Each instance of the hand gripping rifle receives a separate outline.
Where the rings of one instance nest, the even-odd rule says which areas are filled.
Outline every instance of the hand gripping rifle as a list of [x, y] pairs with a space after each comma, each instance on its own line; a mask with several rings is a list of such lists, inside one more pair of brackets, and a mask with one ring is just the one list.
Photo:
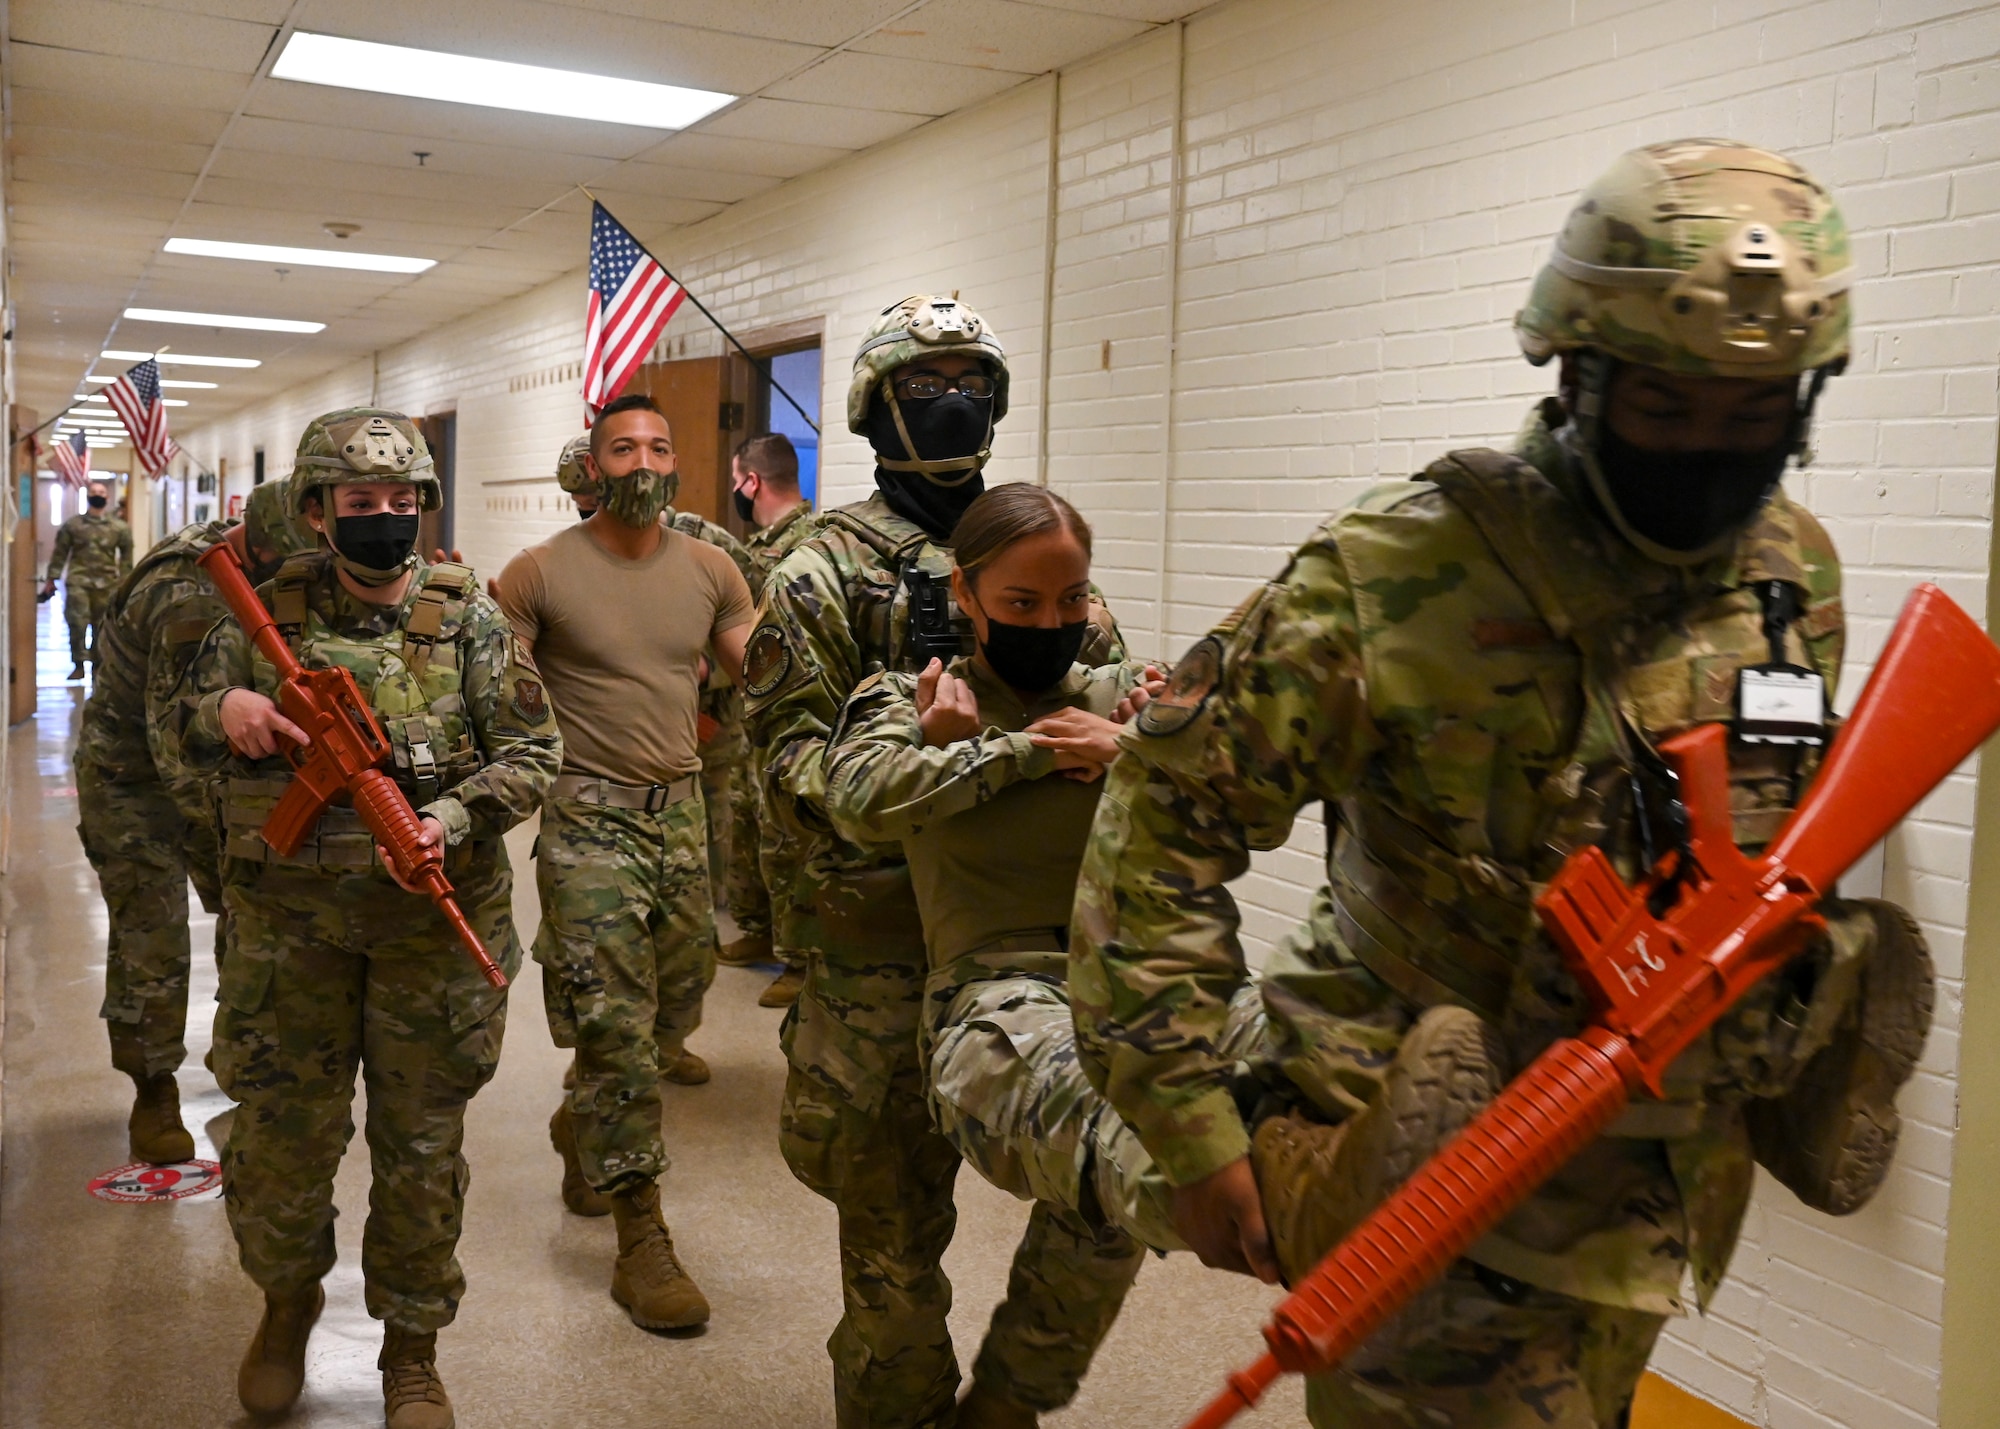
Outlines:
[[1270, 1349], [1187, 1424], [1186, 1429], [1218, 1429], [1254, 1403], [1281, 1372], [1318, 1373], [1336, 1366], [1611, 1123], [1638, 1091], [1660, 1096], [1666, 1068], [1753, 986], [1806, 948], [1825, 925], [1815, 908], [1841, 874], [2000, 726], [2000, 649], [1938, 588], [1926, 584], [1913, 591], [1852, 717], [1845, 723], [1812, 787], [1761, 858], [1750, 860], [1734, 845], [1730, 815], [1726, 729], [1706, 724], [1666, 742], [1689, 820], [1687, 840], [1632, 889], [1596, 846], [1573, 853], [1536, 903], [1541, 921], [1593, 1003], [1595, 1018], [1578, 1036], [1557, 1040], [1474, 1119], [1329, 1253], [1277, 1308], [1263, 1333]]
[[388, 851], [405, 880], [422, 888], [448, 921], [490, 985], [505, 989], [508, 981], [465, 916], [443, 871], [443, 850], [420, 843], [420, 819], [400, 789], [379, 767], [391, 755], [390, 743], [347, 668], [306, 669], [297, 660], [249, 582], [237, 554], [227, 542], [218, 542], [197, 560], [242, 628], [280, 676], [275, 702], [286, 717], [310, 734], [312, 743], [283, 750], [294, 777], [260, 834], [281, 857], [295, 855], [330, 803], [346, 794], [379, 845]]

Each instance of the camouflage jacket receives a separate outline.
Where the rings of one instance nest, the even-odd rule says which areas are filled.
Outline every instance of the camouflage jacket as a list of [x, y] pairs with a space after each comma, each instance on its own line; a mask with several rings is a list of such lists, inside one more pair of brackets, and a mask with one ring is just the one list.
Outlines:
[[99, 663], [92, 693], [84, 709], [75, 756], [78, 766], [90, 764], [112, 782], [133, 783], [167, 778], [191, 814], [200, 806], [199, 782], [178, 769], [158, 735], [161, 714], [171, 703], [185, 663], [226, 608], [194, 560], [220, 540], [234, 523], [219, 521], [189, 525], [149, 550], [114, 593], [97, 637]]
[[[864, 1111], [872, 1109], [898, 1074], [914, 1074], [926, 954], [907, 867], [898, 844], [854, 844], [835, 835], [826, 817], [825, 755], [828, 738], [849, 695], [869, 676], [884, 670], [915, 674], [928, 660], [922, 617], [912, 621], [912, 590], [948, 582], [952, 553], [876, 496], [822, 515], [813, 533], [774, 566], [746, 655], [746, 711], [772, 818], [799, 841], [807, 877], [819, 886], [822, 948], [782, 1033], [789, 1060]], [[1122, 640], [1108, 611], [1094, 603], [1093, 627], [1081, 659], [1094, 666], [1123, 660]], [[969, 647], [969, 621], [937, 606], [930, 637]]]
[[901, 842], [909, 861], [930, 960], [927, 1001], [935, 1013], [964, 984], [986, 978], [1025, 974], [1060, 982], [1067, 973], [1063, 954], [1077, 875], [1101, 785], [1057, 777], [1054, 754], [1023, 731], [1036, 720], [1063, 707], [1079, 708], [1108, 718], [1144, 676], [1145, 666], [1133, 661], [1092, 670], [1078, 664], [1059, 684], [1027, 704], [974, 657], [961, 657], [949, 671], [969, 684], [986, 727], [978, 736], [937, 747], [925, 742], [915, 699], [916, 677], [887, 672], [866, 679], [847, 704], [829, 746], [827, 813], [839, 834], [861, 843]]
[[[500, 836], [539, 809], [561, 762], [561, 742], [550, 703], [531, 658], [500, 609], [465, 566], [419, 566], [403, 600], [394, 607], [369, 606], [340, 586], [328, 552], [293, 557], [259, 592], [302, 664], [312, 669], [340, 665], [351, 670], [388, 736], [393, 752], [385, 767], [420, 813], [440, 820], [454, 855], [446, 871], [481, 847], [489, 859]], [[232, 754], [222, 731], [219, 706], [233, 687], [273, 692], [276, 672], [253, 648], [233, 617], [213, 625], [183, 676], [172, 712], [173, 739], [185, 764], [221, 780], [229, 857], [278, 862], [255, 838], [255, 831], [290, 781], [289, 767], [281, 757], [251, 762]], [[373, 862], [372, 843], [350, 810], [336, 806], [323, 813], [314, 851], [295, 861], [329, 868]]]
[[85, 513], [67, 519], [57, 531], [46, 574], [48, 579], [65, 578], [71, 585], [82, 588], [99, 589], [113, 587], [132, 566], [133, 538], [129, 525], [115, 517]]
[[752, 533], [745, 544], [758, 564], [760, 577], [752, 582], [752, 591], [762, 598], [762, 582], [784, 557], [816, 532], [817, 524], [812, 506], [803, 500], [770, 524]]
[[[1660, 739], [1697, 722], [1730, 719], [1737, 669], [1769, 658], [1756, 582], [1785, 581], [1801, 594], [1804, 613], [1783, 632], [1788, 658], [1834, 681], [1843, 641], [1837, 559], [1816, 521], [1779, 494], [1729, 556], [1695, 569], [1650, 563], [1578, 505], [1549, 403], [1522, 434], [1521, 461], [1491, 452], [1453, 453], [1416, 481], [1379, 487], [1322, 525], [1278, 576], [1186, 655], [1163, 698], [1142, 714], [1108, 780], [1080, 884], [1072, 940], [1071, 988], [1085, 1065], [1177, 1185], [1192, 1182], [1245, 1154], [1248, 1137], [1213, 1045], [1229, 998], [1245, 977], [1230, 883], [1248, 868], [1250, 851], [1282, 845], [1301, 806], [1324, 800], [1329, 816], [1327, 956], [1288, 955], [1267, 971], [1266, 996], [1289, 1082], [1334, 1121], [1365, 1105], [1415, 1012], [1447, 1000], [1477, 1009], [1501, 1029], [1517, 1068], [1588, 1016], [1582, 994], [1538, 929], [1531, 899], [1572, 849], [1597, 842], [1632, 876], [1641, 838], [1632, 792]], [[1500, 1273], [1583, 1298], [1669, 1313], [1690, 1259], [1704, 1298], [1720, 1280], [1750, 1190], [1751, 1166], [1738, 1101], [1775, 1092], [1816, 1047], [1797, 1030], [1820, 1025], [1791, 989], [1762, 987], [1674, 1068], [1667, 1102], [1644, 1103], [1473, 1252]], [[1769, 838], [1813, 764], [1791, 748], [1731, 744], [1736, 837], [1752, 847]], [[1852, 982], [1827, 976], [1828, 997]]]

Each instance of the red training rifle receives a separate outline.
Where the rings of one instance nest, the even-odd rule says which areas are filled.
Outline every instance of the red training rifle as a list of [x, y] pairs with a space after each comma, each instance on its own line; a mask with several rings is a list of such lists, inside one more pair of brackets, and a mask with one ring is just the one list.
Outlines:
[[227, 542], [219, 542], [197, 559], [241, 627], [280, 676], [275, 702], [283, 715], [308, 733], [312, 742], [283, 748], [293, 770], [293, 781], [261, 829], [261, 836], [282, 857], [297, 853], [329, 804], [346, 795], [377, 843], [388, 851], [401, 877], [422, 889], [443, 914], [491, 986], [504, 989], [508, 982], [466, 917], [443, 870], [443, 849], [420, 842], [420, 819], [399, 787], [381, 768], [392, 747], [350, 672], [341, 666], [308, 670], [297, 660], [247, 578], [240, 559]]
[[[1667, 1067], [1754, 985], [1806, 949], [1825, 925], [1815, 908], [1843, 873], [2000, 726], [2000, 649], [1940, 589], [1924, 584], [1912, 592], [1851, 718], [1845, 722], [1810, 790], [1761, 857], [1750, 860], [1732, 840], [1726, 727], [1704, 724], [1662, 744], [1675, 768], [1690, 825], [1685, 848], [1667, 856], [1634, 888], [1625, 884], [1599, 847], [1573, 853], [1537, 901], [1537, 914], [1596, 1009], [1580, 1035], [1558, 1040], [1327, 1255], [1277, 1307], [1263, 1333], [1269, 1349], [1187, 1424], [1186, 1429], [1219, 1429], [1255, 1403], [1281, 1372], [1317, 1374], [1335, 1367], [1606, 1128], [1641, 1090], [1660, 1098]], [[1653, 912], [1655, 896], [1672, 907]]]

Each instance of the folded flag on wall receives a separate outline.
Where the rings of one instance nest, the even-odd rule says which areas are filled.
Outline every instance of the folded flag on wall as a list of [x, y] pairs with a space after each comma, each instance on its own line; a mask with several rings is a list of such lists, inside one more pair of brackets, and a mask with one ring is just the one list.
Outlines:
[[105, 396], [120, 418], [131, 441], [143, 475], [148, 478], [159, 475], [181, 451], [168, 434], [166, 412], [161, 397], [159, 365], [156, 359], [149, 358], [131, 368], [106, 389]]
[[616, 398], [634, 371], [642, 364], [658, 336], [686, 296], [684, 288], [594, 199], [589, 258], [589, 283], [582, 395], [592, 415]]

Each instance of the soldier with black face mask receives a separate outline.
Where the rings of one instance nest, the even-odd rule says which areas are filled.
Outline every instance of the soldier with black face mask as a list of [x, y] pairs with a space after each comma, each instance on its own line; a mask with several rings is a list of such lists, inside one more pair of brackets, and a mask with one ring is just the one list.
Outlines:
[[[940, 1262], [956, 1221], [951, 1192], [959, 1155], [931, 1124], [917, 1043], [928, 955], [908, 866], [898, 848], [849, 844], [827, 822], [825, 750], [845, 699], [874, 671], [911, 674], [972, 651], [972, 628], [951, 597], [952, 529], [981, 490], [995, 425], [1007, 413], [1008, 375], [1004, 350], [978, 314], [955, 299], [918, 295], [884, 309], [865, 335], [855, 359], [848, 404], [848, 426], [875, 447], [877, 494], [823, 515], [816, 531], [773, 569], [746, 660], [746, 704], [770, 818], [797, 839], [818, 894], [818, 942], [781, 1038], [790, 1063], [780, 1141], [794, 1175], [838, 1207], [845, 1314], [829, 1341], [840, 1429], [916, 1429], [952, 1421], [959, 1372], [946, 1321], [951, 1291]], [[1017, 1277], [996, 1317], [981, 1364], [1038, 1373], [1049, 1344], [1095, 1343], [1098, 1313], [1032, 1274]], [[1123, 659], [1115, 625], [1100, 603], [1089, 600], [1079, 660], [1096, 667]], [[991, 1393], [985, 1371], [955, 1421], [963, 1429], [1020, 1422], [1021, 1407]], [[1093, 1248], [1062, 1241], [1067, 1227], [1047, 1219], [1022, 1248], [1021, 1267]]]

